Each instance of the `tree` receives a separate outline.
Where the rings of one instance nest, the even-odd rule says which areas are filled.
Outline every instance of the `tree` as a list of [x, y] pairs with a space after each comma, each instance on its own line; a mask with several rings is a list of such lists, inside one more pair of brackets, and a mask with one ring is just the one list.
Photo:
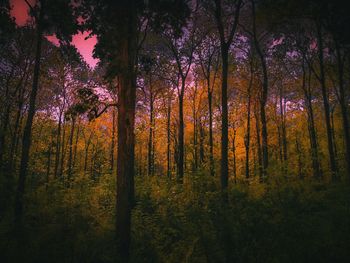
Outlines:
[[[22, 144], [21, 162], [15, 202], [15, 220], [18, 225], [22, 224], [23, 210], [23, 199], [25, 187], [31, 142], [32, 125], [36, 109], [36, 99], [39, 85], [40, 65], [43, 37], [45, 33], [54, 28], [57, 36], [63, 45], [65, 41], [70, 41], [70, 36], [76, 31], [75, 22], [72, 10], [68, 0], [56, 1], [42, 0], [37, 2], [35, 6], [26, 1], [30, 9], [31, 14], [35, 20], [36, 30], [36, 40], [35, 63], [34, 67], [32, 88], [30, 94], [30, 99], [27, 119], [23, 133]], [[60, 9], [60, 13], [56, 11]]]
[[[186, 10], [187, 6], [185, 1], [176, 1], [175, 7], [171, 1], [164, 2], [160, 1], [153, 1], [147, 2], [135, 0], [109, 1], [102, 2], [93, 0], [84, 0], [82, 12], [86, 28], [97, 35], [98, 42], [95, 48], [95, 55], [100, 58], [102, 64], [106, 64], [106, 76], [110, 79], [117, 78], [118, 86], [118, 121], [117, 175], [116, 208], [116, 235], [118, 251], [123, 261], [127, 262], [129, 259], [130, 243], [131, 211], [134, 201], [134, 145], [135, 141], [134, 132], [135, 115], [136, 93], [136, 82], [138, 54], [144, 40], [142, 33], [143, 29], [149, 28], [145, 24], [155, 29], [161, 30], [168, 26], [181, 27], [184, 20], [188, 13]], [[178, 12], [183, 15], [169, 19], [168, 15], [173, 12]]]
[[[227, 91], [228, 81], [228, 61], [229, 51], [234, 38], [235, 33], [237, 28], [241, 8], [242, 4], [242, 0], [232, 1], [215, 0], [213, 10], [216, 24], [219, 35], [220, 43], [221, 56], [222, 70], [221, 79], [222, 83], [221, 88], [221, 119], [222, 123], [221, 134], [221, 180], [221, 187], [222, 191], [226, 191], [228, 184], [228, 105]], [[230, 13], [233, 13], [233, 17], [229, 16]], [[224, 19], [228, 16], [228, 21]], [[226, 24], [227, 28], [224, 28]]]

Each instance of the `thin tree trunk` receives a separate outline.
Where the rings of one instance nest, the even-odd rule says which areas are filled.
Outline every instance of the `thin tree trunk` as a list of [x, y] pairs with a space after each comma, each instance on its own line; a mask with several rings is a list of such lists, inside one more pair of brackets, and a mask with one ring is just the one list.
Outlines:
[[210, 150], [209, 148], [210, 168], [210, 172], [211, 176], [214, 176], [215, 172], [213, 152], [213, 126], [212, 107], [212, 90], [208, 91], [208, 99], [209, 117], [209, 144]]
[[331, 108], [331, 129], [333, 142], [334, 148], [334, 152], [335, 160], [338, 160], [338, 152], [335, 133], [335, 129], [334, 116], [335, 112], [336, 104], [332, 107]]
[[261, 137], [260, 128], [260, 121], [258, 117], [257, 107], [256, 106], [254, 112], [255, 116], [256, 132], [257, 146], [258, 162], [259, 178], [261, 183], [263, 180], [263, 174], [262, 159], [261, 144], [261, 140], [260, 135]]
[[110, 162], [110, 170], [113, 171], [114, 169], [114, 165], [115, 145], [115, 136], [116, 124], [115, 117], [116, 113], [114, 108], [112, 112], [112, 127], [111, 144]]
[[233, 138], [232, 143], [233, 162], [233, 171], [234, 179], [234, 183], [237, 184], [237, 176], [236, 159], [236, 128], [234, 128]]
[[200, 166], [201, 164], [201, 167], [205, 160], [204, 143], [204, 129], [202, 121], [202, 119], [200, 116], [199, 121], [199, 136], [200, 134], [199, 143], [199, 156]]
[[310, 143], [312, 163], [313, 172], [313, 176], [314, 178], [318, 178], [322, 177], [322, 172], [320, 168], [320, 164], [318, 154], [318, 147], [317, 138], [314, 119], [313, 109], [312, 105], [311, 82], [311, 69], [309, 69], [308, 83], [306, 88], [306, 74], [304, 61], [303, 60], [302, 67], [303, 74], [302, 85], [302, 89], [304, 93], [304, 100], [306, 105], [308, 121], [308, 127]]
[[36, 100], [39, 83], [41, 50], [43, 34], [42, 30], [43, 8], [43, 0], [37, 24], [37, 34], [34, 71], [33, 78], [33, 82], [32, 89], [30, 95], [28, 114], [24, 130], [22, 141], [22, 148], [20, 169], [19, 174], [18, 185], [16, 193], [15, 202], [15, 220], [16, 224], [20, 226], [22, 224], [23, 212], [23, 200], [25, 189], [25, 185], [27, 176], [27, 172], [31, 142], [31, 138], [32, 126], [35, 113], [36, 109]]
[[60, 179], [63, 179], [63, 177], [65, 166], [65, 158], [66, 148], [65, 135], [66, 129], [65, 125], [66, 123], [66, 119], [64, 116], [62, 127], [63, 125], [62, 139], [61, 150], [61, 154], [59, 166], [59, 175]]
[[171, 96], [169, 91], [168, 89], [169, 95], [168, 93], [167, 110], [167, 175], [169, 179], [171, 176], [171, 150], [170, 152], [171, 140], [170, 124], [171, 116]]
[[75, 168], [77, 153], [78, 144], [80, 131], [80, 119], [78, 119], [78, 123], [76, 135], [74, 146], [74, 150], [73, 161], [72, 166], [73, 170]]
[[338, 41], [334, 39], [336, 49], [336, 53], [338, 69], [339, 92], [339, 100], [341, 109], [342, 119], [343, 130], [344, 134], [345, 146], [345, 152], [346, 170], [349, 182], [350, 182], [350, 137], [349, 128], [348, 111], [347, 98], [344, 87], [344, 64], [342, 60], [341, 52]]
[[51, 167], [51, 161], [52, 145], [52, 139], [51, 139], [48, 146], [47, 153], [47, 157], [46, 174], [46, 190], [48, 187], [50, 177]]
[[316, 23], [317, 30], [318, 52], [320, 71], [319, 81], [320, 80], [324, 109], [325, 113], [325, 117], [327, 136], [328, 149], [330, 166], [332, 177], [333, 182], [338, 179], [338, 172], [337, 165], [334, 153], [334, 148], [332, 134], [331, 130], [330, 111], [328, 93], [326, 85], [325, 73], [324, 68], [324, 64], [323, 43], [322, 30], [321, 26], [319, 22]]
[[58, 122], [57, 127], [58, 125], [57, 132], [56, 141], [55, 160], [54, 173], [54, 177], [57, 178], [58, 176], [58, 170], [60, 161], [60, 157], [61, 137], [61, 129], [62, 121], [63, 109], [60, 113]]
[[[197, 142], [197, 119], [196, 104], [197, 86], [195, 86], [195, 88], [193, 100], [193, 156], [194, 160], [193, 167], [193, 171], [197, 171], [198, 167], [198, 161]], [[197, 85], [196, 83], [195, 85]]]
[[150, 75], [149, 86], [150, 84], [150, 103], [149, 130], [148, 150], [148, 176], [152, 176], [153, 174], [153, 132], [154, 126], [153, 128], [154, 122], [154, 102], [151, 77]]
[[179, 97], [179, 121], [178, 140], [178, 161], [177, 163], [178, 180], [181, 184], [183, 182], [184, 170], [184, 131], [183, 102], [183, 95], [185, 87], [185, 80], [183, 77], [182, 82], [181, 93]]
[[257, 53], [260, 59], [263, 75], [263, 79], [261, 96], [260, 101], [260, 111], [261, 127], [262, 149], [262, 158], [263, 180], [265, 178], [268, 166], [269, 159], [268, 158], [268, 135], [267, 131], [266, 110], [266, 106], [268, 91], [268, 78], [266, 61], [263, 53], [260, 47], [256, 32], [256, 23], [255, 4], [253, 0], [251, 1], [252, 5], [253, 27], [253, 33], [254, 41]]
[[285, 110], [286, 104], [284, 96], [284, 89], [283, 85], [281, 85], [280, 90], [280, 99], [279, 103], [280, 105], [281, 125], [281, 139], [282, 147], [283, 167], [283, 171], [286, 176], [288, 173], [288, 161], [287, 150], [288, 152], [287, 143], [287, 139], [286, 122], [286, 118], [285, 114], [286, 112]]
[[68, 166], [68, 180], [71, 180], [72, 175], [72, 171], [73, 155], [73, 142], [74, 136], [75, 124], [76, 120], [75, 117], [72, 117], [71, 126], [69, 141], [69, 149]]
[[295, 138], [295, 142], [296, 148], [298, 159], [298, 178], [303, 179], [304, 175], [303, 177], [302, 168], [303, 167], [302, 160], [302, 151], [300, 141], [298, 134], [298, 132], [296, 132]]
[[227, 93], [228, 71], [228, 46], [223, 45], [221, 49], [222, 61], [222, 76], [221, 99], [221, 104], [222, 108], [221, 117], [222, 121], [221, 134], [221, 190], [224, 191], [228, 188], [228, 172], [229, 174], [228, 167], [228, 103]]
[[253, 72], [252, 63], [251, 61], [250, 70], [250, 78], [247, 91], [248, 98], [247, 107], [247, 130], [244, 138], [245, 150], [245, 175], [246, 179], [249, 179], [250, 175], [249, 168], [249, 161], [250, 141], [250, 129], [251, 109], [251, 90], [253, 82]]

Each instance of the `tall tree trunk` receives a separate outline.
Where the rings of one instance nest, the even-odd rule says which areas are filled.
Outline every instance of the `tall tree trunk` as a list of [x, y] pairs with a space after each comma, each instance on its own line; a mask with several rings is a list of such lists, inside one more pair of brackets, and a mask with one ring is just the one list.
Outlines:
[[334, 154], [336, 161], [338, 158], [338, 152], [336, 140], [335, 130], [334, 113], [335, 115], [336, 104], [334, 104], [331, 108], [331, 129], [333, 142], [334, 150]]
[[339, 100], [341, 109], [342, 119], [343, 130], [344, 134], [345, 146], [345, 152], [346, 170], [349, 182], [350, 182], [350, 135], [349, 128], [348, 111], [347, 98], [346, 93], [344, 87], [344, 63], [342, 57], [341, 52], [338, 41], [335, 38], [334, 42], [335, 42], [338, 71], [339, 93]]
[[170, 149], [171, 143], [171, 133], [170, 129], [171, 113], [171, 96], [169, 90], [167, 105], [167, 175], [169, 179], [171, 176], [171, 153]]
[[69, 149], [68, 166], [68, 180], [71, 180], [72, 175], [72, 171], [73, 155], [73, 142], [74, 136], [75, 124], [76, 120], [75, 117], [72, 117], [71, 126], [69, 141]]
[[135, 112], [136, 90], [136, 74], [135, 72], [137, 40], [136, 5], [134, 0], [128, 1], [124, 0], [120, 6], [125, 14], [125, 26], [120, 29], [125, 34], [125, 38], [119, 40], [120, 42], [119, 56], [118, 60], [122, 70], [119, 76], [118, 99], [118, 130], [117, 134], [118, 138], [117, 167], [117, 181], [116, 204], [116, 234], [118, 251], [122, 262], [129, 262], [131, 232], [131, 211], [134, 201], [134, 149], [135, 137], [134, 132]]
[[59, 167], [59, 174], [58, 172], [59, 178], [63, 180], [63, 178], [65, 167], [65, 161], [66, 147], [65, 143], [66, 144], [65, 140], [66, 134], [65, 136], [66, 130], [66, 118], [64, 117], [62, 125], [63, 130], [62, 134], [61, 147], [61, 153]]
[[261, 183], [263, 180], [263, 168], [262, 163], [261, 140], [260, 135], [261, 137], [260, 127], [260, 123], [258, 111], [256, 105], [254, 110], [255, 118], [256, 130], [257, 148], [258, 162], [259, 178]]
[[154, 116], [154, 102], [151, 77], [150, 75], [149, 86], [150, 84], [150, 103], [149, 130], [148, 150], [148, 176], [152, 176], [153, 174], [153, 142]]
[[245, 150], [245, 176], [247, 180], [250, 176], [249, 167], [249, 161], [250, 141], [250, 129], [251, 109], [251, 90], [253, 83], [253, 66], [251, 61], [250, 70], [250, 78], [247, 91], [248, 100], [247, 103], [247, 130], [244, 138]]
[[[213, 125], [212, 106], [212, 94], [213, 94], [212, 90], [209, 90], [208, 88], [208, 99], [209, 117], [209, 148], [210, 146], [209, 152], [210, 170], [211, 177], [212, 176], [214, 176], [215, 172], [214, 164], [213, 145]], [[210, 84], [209, 82], [208, 85]]]
[[221, 104], [222, 108], [221, 115], [222, 122], [221, 133], [221, 190], [224, 191], [227, 189], [228, 185], [228, 127], [228, 100], [227, 96], [228, 68], [228, 52], [229, 48], [225, 45], [221, 46], [222, 66], [222, 75], [221, 98]]
[[42, 4], [38, 20], [36, 24], [37, 28], [35, 60], [32, 89], [30, 95], [28, 114], [24, 130], [22, 141], [22, 148], [20, 168], [17, 188], [15, 200], [15, 220], [16, 224], [20, 226], [22, 224], [23, 212], [23, 200], [25, 189], [25, 185], [27, 176], [27, 172], [31, 142], [31, 138], [32, 126], [35, 113], [36, 109], [36, 100], [39, 83], [40, 67], [41, 51], [43, 34], [42, 30], [43, 8], [43, 1]]
[[280, 90], [280, 99], [279, 103], [280, 105], [281, 125], [281, 139], [282, 147], [283, 167], [283, 171], [286, 176], [288, 173], [288, 161], [287, 150], [288, 152], [287, 144], [287, 140], [286, 121], [286, 115], [285, 117], [286, 110], [285, 112], [286, 105], [286, 101], [284, 97], [284, 89], [283, 85], [281, 85]]
[[61, 130], [62, 120], [63, 110], [61, 111], [60, 112], [57, 127], [57, 132], [55, 150], [55, 160], [54, 173], [54, 177], [57, 178], [58, 176], [58, 172], [60, 160], [60, 156], [61, 138]]
[[298, 178], [303, 179], [304, 175], [303, 177], [302, 169], [303, 165], [302, 162], [302, 152], [301, 145], [299, 137], [298, 132], [296, 132], [295, 137], [295, 142], [296, 150], [298, 158]]
[[116, 123], [115, 119], [116, 111], [113, 107], [112, 116], [112, 127], [111, 144], [110, 162], [110, 170], [112, 171], [114, 170], [114, 166], [115, 146], [115, 137]]
[[316, 23], [317, 31], [318, 53], [319, 62], [320, 70], [320, 74], [319, 78], [321, 86], [325, 116], [326, 127], [329, 158], [331, 172], [333, 181], [337, 180], [338, 174], [336, 159], [335, 160], [333, 141], [331, 129], [330, 112], [328, 93], [326, 83], [324, 65], [323, 43], [322, 28], [321, 24], [318, 22]]
[[234, 128], [233, 138], [232, 143], [233, 162], [233, 171], [234, 179], [234, 183], [237, 184], [237, 176], [236, 159], [236, 128]]
[[85, 146], [85, 150], [84, 165], [84, 177], [86, 176], [87, 168], [88, 159], [89, 147], [90, 146], [92, 133], [91, 133], [89, 138]]
[[201, 164], [201, 167], [205, 160], [204, 143], [204, 129], [202, 121], [202, 119], [200, 116], [199, 121], [199, 137], [200, 135], [199, 142], [199, 156], [200, 166]]
[[256, 23], [255, 4], [253, 0], [251, 1], [252, 5], [253, 27], [253, 35], [255, 47], [261, 63], [262, 71], [263, 75], [262, 88], [260, 102], [260, 113], [261, 127], [262, 149], [262, 161], [263, 181], [266, 174], [269, 160], [268, 157], [268, 135], [267, 130], [266, 111], [266, 107], [268, 91], [268, 78], [266, 61], [263, 53], [260, 47], [259, 41], [257, 37], [256, 28]]
[[303, 73], [302, 84], [302, 89], [304, 93], [304, 100], [306, 105], [308, 121], [308, 127], [310, 143], [312, 163], [313, 172], [313, 176], [314, 178], [318, 178], [322, 177], [322, 172], [320, 168], [320, 164], [318, 154], [318, 147], [317, 138], [314, 119], [313, 109], [312, 105], [311, 82], [311, 69], [309, 69], [308, 80], [307, 87], [306, 84], [306, 73], [304, 60], [303, 58], [302, 69]]
[[182, 85], [180, 95], [178, 99], [179, 99], [179, 120], [178, 141], [178, 159], [177, 164], [178, 180], [181, 184], [183, 182], [184, 170], [184, 126], [183, 107], [183, 103], [185, 84], [185, 80], [183, 77], [182, 81]]
[[46, 190], [48, 187], [50, 177], [51, 167], [51, 161], [52, 145], [52, 138], [49, 142], [48, 148], [47, 151], [47, 157], [46, 174]]
[[[197, 117], [196, 104], [197, 86], [195, 86], [195, 88], [193, 100], [193, 157], [194, 161], [193, 166], [193, 171], [197, 171], [198, 167], [198, 160], [197, 141]], [[196, 83], [195, 85], [197, 85]]]
[[74, 147], [74, 151], [73, 160], [72, 166], [74, 170], [76, 162], [77, 155], [77, 151], [79, 138], [80, 130], [80, 119], [78, 119], [78, 123], [76, 135]]

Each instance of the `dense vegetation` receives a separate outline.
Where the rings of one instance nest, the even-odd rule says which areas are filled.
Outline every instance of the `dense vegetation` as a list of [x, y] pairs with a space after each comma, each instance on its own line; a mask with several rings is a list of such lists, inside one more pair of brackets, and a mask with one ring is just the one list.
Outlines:
[[[346, 1], [286, 0], [203, 0], [199, 1], [171, 0], [123, 0], [119, 1], [78, 0], [39, 0], [22, 2], [28, 7], [27, 24], [18, 24], [11, 10], [17, 1], [0, 1], [0, 262], [347, 262], [350, 255], [350, 134], [349, 128], [350, 36], [346, 28], [350, 22], [346, 9]], [[97, 41], [93, 54], [100, 62], [93, 68], [83, 59], [71, 38], [79, 32], [86, 32]]]

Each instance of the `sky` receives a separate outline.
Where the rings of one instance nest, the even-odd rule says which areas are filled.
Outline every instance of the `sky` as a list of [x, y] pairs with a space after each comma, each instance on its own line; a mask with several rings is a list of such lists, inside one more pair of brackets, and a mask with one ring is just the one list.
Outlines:
[[[98, 59], [93, 58], [92, 55], [93, 49], [97, 41], [96, 36], [92, 36], [90, 39], [85, 39], [89, 34], [89, 32], [80, 32], [72, 37], [72, 43], [77, 49], [84, 59], [90, 66], [90, 67], [94, 68], [98, 61]], [[28, 11], [28, 7], [24, 0], [10, 0], [11, 7], [12, 7], [11, 11], [11, 15], [15, 18], [16, 23], [18, 26], [22, 26], [26, 23], [29, 18]], [[47, 36], [48, 40], [57, 45], [58, 43], [57, 39], [53, 36]], [[29, 2], [34, 2], [34, 0], [29, 0]]]

